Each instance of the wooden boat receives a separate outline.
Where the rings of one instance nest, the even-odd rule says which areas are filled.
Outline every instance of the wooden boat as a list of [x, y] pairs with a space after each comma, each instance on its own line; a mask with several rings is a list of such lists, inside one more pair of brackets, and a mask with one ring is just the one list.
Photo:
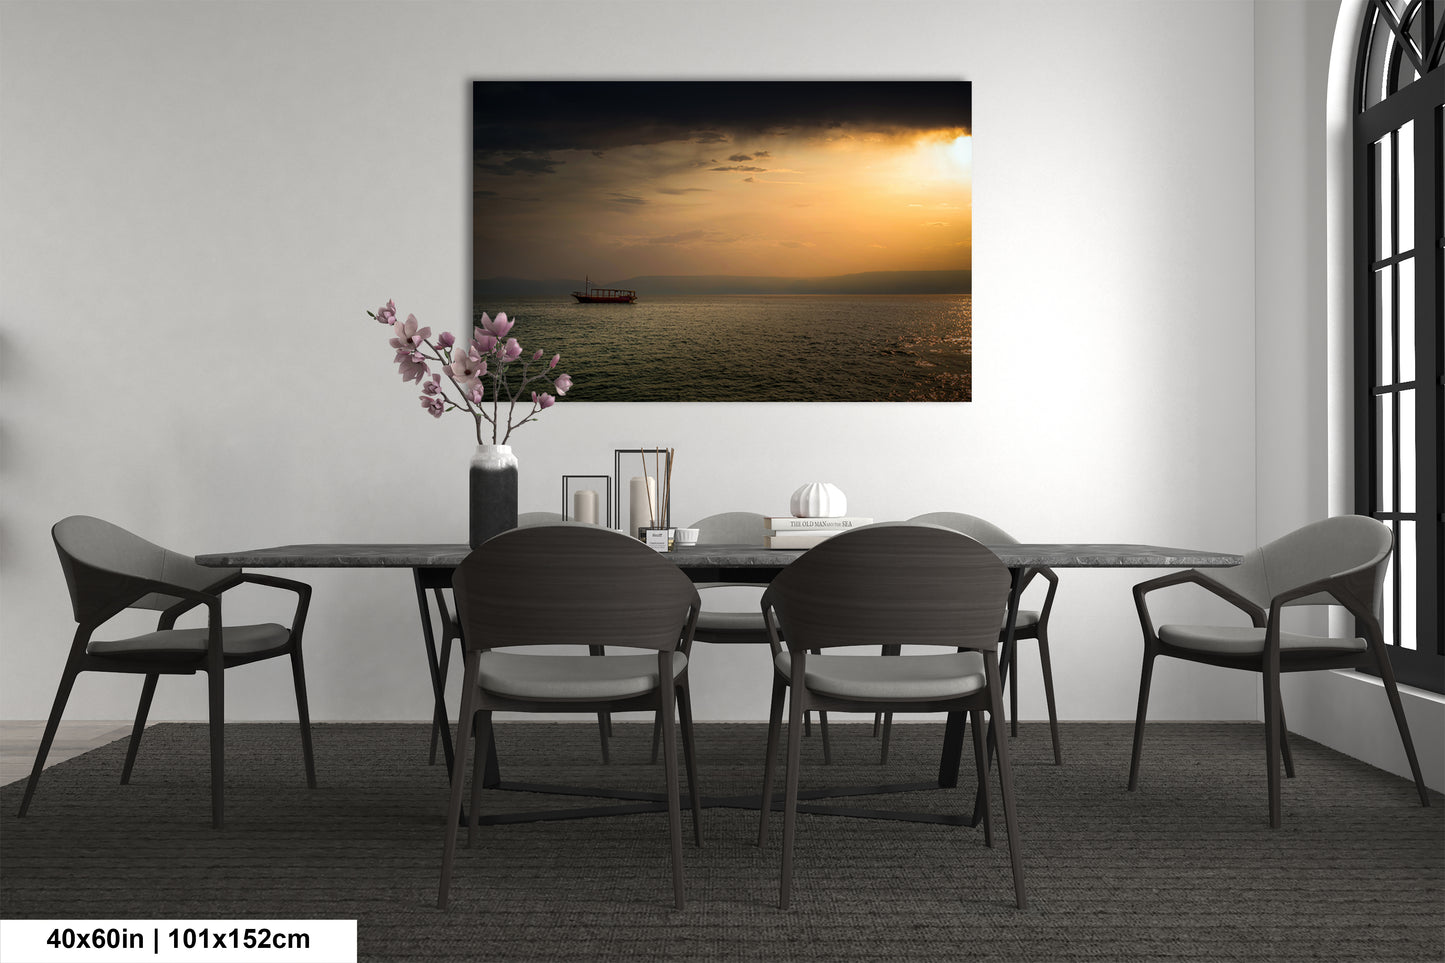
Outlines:
[[592, 286], [589, 278], [585, 280], [584, 290], [571, 292], [573, 297], [580, 303], [634, 303], [638, 296], [635, 290], [615, 288], [603, 288]]

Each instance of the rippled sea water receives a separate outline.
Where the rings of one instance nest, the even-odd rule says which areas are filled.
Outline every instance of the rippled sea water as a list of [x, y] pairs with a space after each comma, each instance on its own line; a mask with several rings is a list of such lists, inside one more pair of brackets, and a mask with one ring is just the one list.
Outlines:
[[504, 311], [518, 323], [512, 333], [529, 354], [539, 348], [564, 356], [560, 369], [571, 373], [577, 385], [567, 399], [580, 401], [970, 401], [971, 397], [971, 295], [721, 295], [696, 297], [645, 297], [632, 305], [584, 304], [550, 298], [522, 298], [506, 304], [475, 304], [475, 315]]

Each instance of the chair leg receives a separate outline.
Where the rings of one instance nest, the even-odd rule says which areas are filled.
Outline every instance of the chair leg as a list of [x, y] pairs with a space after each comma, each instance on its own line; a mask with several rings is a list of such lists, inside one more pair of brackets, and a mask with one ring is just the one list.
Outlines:
[[1154, 652], [1146, 648], [1143, 659], [1139, 692], [1139, 697], [1134, 734], [1129, 778], [1127, 787], [1129, 791], [1136, 791], [1142, 750], [1144, 725], [1146, 717], [1153, 666], [1156, 656]]
[[120, 781], [122, 785], [128, 785], [148, 713], [159, 677], [159, 673], [148, 673], [144, 680], [135, 720]]
[[1017, 658], [1019, 647], [1016, 639], [1008, 649], [1008, 662], [1007, 667], [1010, 701], [1009, 714], [1010, 736], [1015, 738], [1018, 733], [1018, 683]]
[[991, 849], [994, 845], [992, 827], [988, 778], [990, 763], [988, 758], [982, 710], [973, 710], [970, 714], [972, 724], [978, 786], [976, 800], [981, 800], [980, 813], [984, 829], [985, 845]]
[[679, 779], [677, 756], [675, 715], [677, 701], [676, 690], [671, 673], [672, 652], [659, 652], [659, 677], [661, 681], [660, 709], [663, 714], [663, 749], [667, 789], [672, 871], [675, 905], [679, 911], [685, 908]]
[[1390, 704], [1422, 806], [1430, 806], [1429, 796], [1418, 761], [1401, 700], [1398, 691], [1397, 683], [1386, 651], [1381, 641], [1375, 638], [1371, 643], [1378, 670]]
[[[1004, 816], [1016, 896], [1016, 906], [1020, 909], [1027, 909], [1021, 852], [1021, 844], [1017, 828], [1017, 820], [1007, 738], [1002, 734], [1002, 726], [993, 725], [993, 732], [1000, 777], [1000, 787], [1004, 805]], [[993, 716], [996, 721], [1002, 713], [1002, 700], [995, 671], [989, 685]], [[992, 662], [992, 655], [986, 653], [986, 659]], [[996, 663], [988, 668], [996, 668]]]
[[[471, 735], [471, 721], [474, 709], [476, 680], [479, 669], [479, 652], [468, 656], [464, 675], [462, 699], [456, 738], [458, 743], [454, 748], [450, 798], [445, 821], [444, 846], [438, 896], [438, 908], [443, 910], [447, 907], [464, 787], [467, 754], [466, 743]], [[482, 774], [476, 773], [473, 778], [480, 778]]]
[[1054, 756], [1055, 765], [1062, 765], [1062, 761], [1050, 656], [1046, 630], [1041, 624], [1038, 629], [1037, 637]]
[[788, 750], [785, 777], [785, 785], [782, 869], [780, 887], [780, 909], [789, 908], [793, 866], [793, 853], [796, 822], [797, 797], [799, 787], [801, 756], [801, 727], [805, 695], [795, 689], [791, 694], [789, 706]]
[[[891, 736], [892, 712], [875, 712], [873, 734], [875, 738], [881, 737], [879, 765], [887, 765]], [[882, 645], [880, 654], [884, 656], [897, 656], [901, 654], [901, 645]]]
[[[598, 711], [597, 716], [601, 755], [604, 764], [610, 763], [609, 737], [612, 731], [610, 713]], [[588, 647], [590, 656], [601, 656], [605, 654], [605, 646], [592, 645]]]
[[478, 710], [473, 717], [473, 725], [475, 732], [473, 767], [468, 823], [467, 848], [471, 848], [478, 830], [481, 799], [484, 780], [482, 776], [485, 770], [488, 755], [493, 745], [492, 714], [491, 710]]
[[760, 848], [766, 845], [770, 816], [772, 809], [772, 793], [786, 687], [782, 681], [775, 678], [773, 684], [763, 783], [760, 804], [760, 824], [757, 844]]
[[825, 765], [831, 765], [832, 760], [831, 755], [831, 749], [828, 724], [828, 717], [825, 711], [818, 711], [819, 726]]
[[317, 785], [316, 780], [308, 701], [306, 689], [303, 660], [300, 650], [296, 648], [291, 653], [291, 659], [302, 743], [304, 763], [308, 787], [314, 789]]
[[654, 714], [654, 724], [652, 734], [652, 741], [650, 762], [655, 765], [658, 761], [661, 738], [661, 732], [662, 722], [661, 713], [659, 712]]
[[214, 666], [208, 669], [210, 754], [213, 828], [223, 829], [224, 811], [224, 670]]
[[677, 706], [682, 738], [682, 744], [695, 832], [695, 844], [700, 848], [703, 844], [701, 825], [701, 793], [697, 773], [693, 722], [689, 688], [685, 683], [677, 687]]
[[1287, 722], [1285, 716], [1282, 700], [1279, 707], [1280, 733], [1280, 743], [1285, 774], [1286, 778], [1295, 778], [1295, 772], [1289, 743]]
[[1280, 729], [1280, 693], [1278, 656], [1273, 660], [1267, 660], [1263, 675], [1265, 722], [1267, 757], [1267, 777], [1269, 801], [1269, 818], [1271, 828], [1280, 828], [1282, 821], [1281, 778], [1280, 772], [1281, 758], [1279, 733]]
[[52, 708], [22, 800], [18, 815], [23, 818], [27, 812], [44, 768], [44, 763], [52, 744], [75, 680], [80, 671], [71, 659], [65, 667]]

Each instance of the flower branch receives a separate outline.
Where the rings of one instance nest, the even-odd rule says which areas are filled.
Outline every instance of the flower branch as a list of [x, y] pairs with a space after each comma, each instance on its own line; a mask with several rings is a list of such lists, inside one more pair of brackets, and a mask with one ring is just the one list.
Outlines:
[[[491, 444], [507, 444], [512, 431], [529, 422], [574, 387], [569, 374], [552, 375], [560, 361], [560, 354], [554, 354], [541, 371], [530, 371], [546, 354], [540, 349], [518, 365], [524, 351], [515, 337], [507, 337], [516, 324], [501, 312], [494, 319], [483, 313], [469, 344], [461, 345], [451, 332], [442, 332], [433, 340], [430, 327], [422, 327], [413, 314], [400, 321], [392, 301], [368, 316], [391, 327], [394, 358], [404, 382], [413, 381], [421, 384], [421, 405], [437, 419], [449, 410], [464, 410], [474, 418], [478, 443], [484, 444], [483, 421], [491, 425]], [[541, 383], [530, 392], [531, 408], [517, 421], [517, 405], [529, 385]], [[440, 371], [431, 371], [432, 362], [440, 366]], [[506, 401], [505, 418], [501, 408]], [[443, 375], [451, 391], [442, 382]]]

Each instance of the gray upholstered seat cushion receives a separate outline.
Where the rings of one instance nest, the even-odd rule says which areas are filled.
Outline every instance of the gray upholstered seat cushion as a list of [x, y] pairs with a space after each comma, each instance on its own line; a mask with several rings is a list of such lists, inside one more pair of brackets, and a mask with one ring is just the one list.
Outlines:
[[[1244, 656], [1263, 653], [1265, 628], [1227, 626], [1163, 625], [1158, 629], [1158, 637], [1166, 644], [1196, 651], [1221, 655]], [[1361, 652], [1367, 648], [1365, 639], [1344, 637], [1318, 637], [1281, 632], [1281, 652], [1310, 651]]]
[[[966, 695], [984, 688], [986, 684], [983, 656], [978, 652], [969, 651], [929, 655], [909, 655], [893, 656], [809, 655], [806, 660], [806, 681], [808, 688], [814, 692], [846, 698], [881, 701], [946, 699]], [[786, 678], [791, 678], [791, 653], [783, 652], [775, 657], [775, 669]]]
[[696, 626], [697, 631], [730, 632], [746, 632], [759, 634], [764, 640], [766, 629], [761, 611], [716, 611], [704, 609], [698, 615]]
[[[1016, 625], [1016, 629], [1022, 629], [1031, 628], [1037, 626], [1039, 622], [1039, 612], [1030, 610], [1020, 610], [1017, 614]], [[1003, 624], [1006, 629], [1007, 623], [1007, 613], [1004, 614]]]
[[[624, 698], [646, 694], [659, 686], [656, 654], [588, 656], [534, 655], [511, 651], [491, 650], [481, 653], [479, 685], [487, 692], [506, 697], [531, 700], [582, 701]], [[672, 661], [674, 679], [687, 668], [687, 656], [675, 651]]]
[[[107, 641], [92, 641], [87, 648], [87, 653], [94, 656], [181, 662], [194, 660], [206, 654], [209, 632], [205, 627], [158, 631], [130, 638]], [[287, 643], [290, 633], [284, 626], [273, 623], [224, 627], [222, 631], [223, 650], [227, 656], [255, 655], [279, 649]]]

